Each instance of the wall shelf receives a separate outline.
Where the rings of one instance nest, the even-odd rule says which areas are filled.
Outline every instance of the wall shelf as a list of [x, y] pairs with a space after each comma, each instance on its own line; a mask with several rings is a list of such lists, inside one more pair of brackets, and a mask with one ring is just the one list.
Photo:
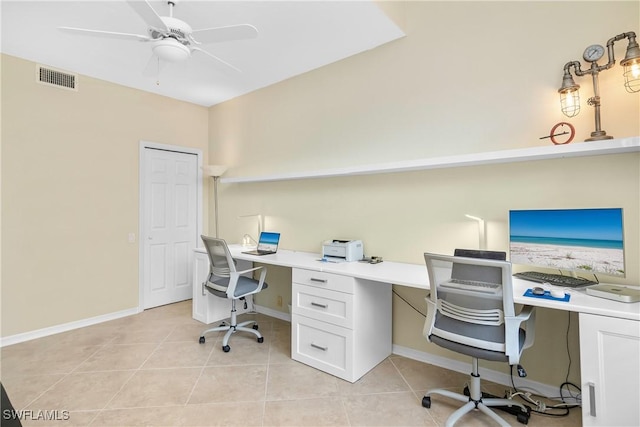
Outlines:
[[636, 152], [640, 152], [640, 136], [589, 142], [582, 142], [564, 145], [557, 145], [467, 154], [401, 161], [310, 171], [285, 173], [259, 176], [221, 178], [220, 183], [248, 183], [319, 178], [402, 172], [416, 171], [432, 169], [460, 167], [541, 160], [574, 157], [581, 157]]

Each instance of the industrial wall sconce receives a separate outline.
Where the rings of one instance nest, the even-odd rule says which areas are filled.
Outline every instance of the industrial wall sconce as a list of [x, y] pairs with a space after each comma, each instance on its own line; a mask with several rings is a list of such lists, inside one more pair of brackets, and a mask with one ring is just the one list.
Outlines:
[[227, 167], [223, 165], [208, 165], [203, 168], [205, 175], [213, 178], [214, 184], [214, 197], [215, 219], [215, 235], [216, 239], [219, 236], [218, 231], [218, 181], [221, 176], [227, 171]]
[[586, 141], [613, 139], [601, 129], [600, 112], [600, 101], [598, 79], [599, 73], [612, 67], [615, 63], [613, 44], [619, 40], [628, 39], [628, 45], [625, 57], [620, 63], [624, 68], [623, 75], [625, 79], [624, 85], [627, 91], [631, 93], [640, 91], [640, 48], [636, 40], [636, 34], [632, 32], [626, 32], [609, 39], [606, 44], [606, 49], [609, 61], [603, 65], [598, 65], [597, 61], [602, 58], [605, 52], [605, 47], [596, 44], [587, 47], [583, 54], [583, 59], [591, 64], [590, 69], [582, 71], [580, 61], [572, 61], [565, 64], [562, 85], [558, 91], [560, 95], [561, 110], [568, 117], [575, 117], [580, 111], [579, 85], [575, 83], [571, 71], [572, 67], [576, 76], [591, 75], [594, 89], [594, 96], [588, 99], [588, 104], [593, 106], [595, 111], [595, 130]]

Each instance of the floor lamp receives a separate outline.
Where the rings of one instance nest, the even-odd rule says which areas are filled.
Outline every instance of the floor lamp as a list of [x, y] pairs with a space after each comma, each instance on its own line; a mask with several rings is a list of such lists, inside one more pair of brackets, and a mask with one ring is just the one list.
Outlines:
[[204, 167], [204, 171], [206, 175], [213, 178], [214, 186], [214, 201], [215, 223], [215, 237], [218, 238], [219, 236], [218, 221], [218, 184], [219, 178], [227, 171], [227, 167], [223, 165], [209, 165]]

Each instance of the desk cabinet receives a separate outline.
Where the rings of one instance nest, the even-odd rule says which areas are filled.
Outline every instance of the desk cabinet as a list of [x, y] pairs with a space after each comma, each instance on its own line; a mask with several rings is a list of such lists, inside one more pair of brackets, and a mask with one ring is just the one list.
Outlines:
[[363, 375], [391, 354], [391, 284], [375, 282], [340, 275], [295, 268], [292, 271], [292, 358], [296, 360], [351, 382], [355, 382]]
[[637, 404], [640, 400], [640, 322], [631, 320], [581, 313], [579, 317], [581, 366], [582, 412], [582, 421], [584, 426], [640, 426], [640, 409]]
[[[194, 251], [193, 274], [193, 284], [192, 317], [196, 320], [208, 324], [229, 318], [231, 311], [231, 300], [214, 296], [203, 287], [203, 282], [206, 281], [209, 271], [209, 259], [206, 252]], [[236, 267], [239, 270], [246, 270], [252, 268], [252, 263], [248, 261], [237, 260]], [[237, 313], [240, 314], [249, 310], [244, 308], [244, 301], [238, 301], [236, 304]], [[246, 298], [250, 300], [252, 296]]]

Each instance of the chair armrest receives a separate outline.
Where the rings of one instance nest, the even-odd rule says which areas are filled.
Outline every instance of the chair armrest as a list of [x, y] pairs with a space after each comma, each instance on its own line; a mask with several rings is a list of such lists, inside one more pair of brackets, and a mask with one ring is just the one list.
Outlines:
[[530, 306], [526, 306], [515, 316], [509, 317], [505, 317], [505, 354], [508, 356], [510, 365], [518, 364], [521, 352], [519, 338], [519, 329], [524, 321], [526, 334], [522, 349], [528, 348], [533, 344], [535, 333], [535, 307]]
[[242, 296], [251, 295], [259, 292], [263, 289], [266, 276], [266, 268], [263, 266], [259, 266], [253, 268], [241, 271], [231, 272], [230, 275], [230, 281], [229, 286], [227, 290], [227, 298], [233, 299], [235, 295], [235, 289], [237, 285], [238, 280], [241, 275], [251, 272], [261, 270], [260, 276], [258, 280], [258, 284], [257, 288], [253, 291]]
[[523, 349], [531, 347], [533, 345], [535, 334], [535, 324], [536, 312], [535, 307], [531, 306], [525, 306], [518, 315], [517, 317], [521, 317], [525, 323], [526, 336], [524, 346], [523, 344]]
[[254, 267], [249, 269], [240, 271], [236, 271], [236, 272], [238, 275], [242, 275], [256, 270], [262, 269], [265, 267], [263, 266], [257, 266], [259, 267]]
[[437, 309], [436, 303], [431, 299], [431, 294], [425, 298], [427, 305], [427, 310], [426, 317], [423, 329], [423, 335], [428, 342], [431, 342], [430, 338], [431, 332], [433, 328], [435, 320], [435, 317]]

